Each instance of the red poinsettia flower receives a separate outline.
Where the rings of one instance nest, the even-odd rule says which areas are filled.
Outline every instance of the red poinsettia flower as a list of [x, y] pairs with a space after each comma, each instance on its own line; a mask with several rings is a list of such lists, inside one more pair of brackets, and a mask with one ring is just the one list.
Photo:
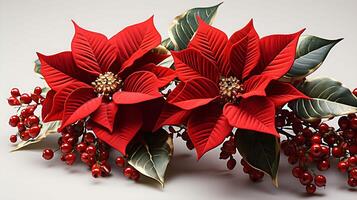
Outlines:
[[280, 137], [275, 128], [275, 108], [283, 105], [288, 101], [299, 98], [305, 98], [305, 96], [289, 84], [276, 81], [288, 72], [294, 61], [296, 47], [298, 39], [302, 31], [288, 35], [272, 35], [259, 39], [251, 21], [242, 29], [236, 32], [229, 38], [221, 31], [199, 20], [199, 27], [193, 39], [189, 44], [187, 49], [179, 52], [172, 52], [178, 77], [182, 81], [167, 98], [168, 103], [162, 113], [156, 126], [169, 125], [187, 124], [188, 134], [194, 145], [199, 159], [206, 152], [222, 143], [229, 134], [233, 127], [257, 131]]
[[38, 54], [41, 64], [41, 73], [51, 89], [46, 98], [43, 108], [43, 121], [62, 120], [60, 130], [82, 119], [89, 118], [90, 125], [97, 136], [124, 154], [127, 145], [141, 128], [149, 129], [154, 127], [155, 120], [159, 115], [152, 110], [161, 110], [156, 108], [162, 105], [163, 101], [159, 88], [169, 83], [175, 76], [173, 70], [155, 65], [168, 56], [157, 54], [152, 50], [160, 44], [161, 38], [153, 24], [153, 17], [144, 22], [127, 27], [109, 39], [101, 34], [83, 29], [74, 23], [75, 33], [71, 47], [72, 51], [64, 52], [49, 56]]

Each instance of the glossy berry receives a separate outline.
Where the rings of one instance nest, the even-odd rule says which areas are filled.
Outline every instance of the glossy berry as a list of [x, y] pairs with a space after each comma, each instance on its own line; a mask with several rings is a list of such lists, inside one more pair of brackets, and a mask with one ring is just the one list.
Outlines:
[[84, 141], [88, 143], [94, 143], [95, 139], [95, 136], [91, 133], [86, 133], [84, 136]]
[[330, 164], [329, 160], [321, 160], [317, 165], [318, 170], [323, 171], [328, 170], [330, 168]]
[[63, 154], [64, 152], [65, 154], [71, 152], [73, 148], [71, 144], [67, 143], [63, 143], [60, 147], [60, 148]]
[[357, 130], [357, 117], [355, 117], [350, 120], [350, 124], [352, 129]]
[[106, 177], [110, 175], [111, 170], [111, 166], [106, 162], [105, 162], [103, 163], [102, 163], [100, 167], [101, 171], [101, 175], [102, 177]]
[[349, 173], [349, 176], [353, 178], [353, 179], [357, 179], [357, 168], [353, 168]]
[[350, 124], [350, 122], [347, 116], [343, 116], [339, 118], [338, 123], [339, 127], [343, 130], [345, 130], [349, 128]]
[[316, 177], [315, 175], [314, 182], [316, 185], [316, 186], [321, 187], [327, 186], [326, 185], [326, 177], [322, 175], [317, 175]]
[[346, 172], [349, 166], [347, 162], [343, 161], [340, 161], [337, 166], [340, 172]]
[[39, 118], [38, 117], [34, 115], [30, 115], [27, 119], [28, 119], [28, 124], [29, 126], [38, 125], [39, 123]]
[[350, 166], [354, 167], [357, 166], [357, 156], [352, 156], [348, 158], [348, 162]]
[[41, 127], [37, 125], [36, 126], [32, 126], [29, 130], [29, 134], [31, 138], [36, 138], [39, 134], [41, 130]]
[[24, 141], [26, 141], [30, 139], [29, 131], [24, 131], [20, 133], [20, 138]]
[[17, 135], [11, 135], [9, 140], [10, 140], [11, 143], [13, 143], [17, 142]]
[[357, 88], [355, 88], [352, 92], [357, 98]]
[[327, 133], [329, 130], [329, 126], [325, 123], [321, 123], [319, 126], [319, 132], [322, 134]]
[[134, 170], [132, 167], [126, 167], [123, 171], [124, 176], [127, 176], [125, 177], [130, 178], [131, 177]]
[[73, 165], [76, 159], [76, 156], [73, 152], [71, 153], [66, 154], [64, 158], [67, 165]]
[[357, 187], [357, 179], [353, 179], [355, 178], [350, 177], [347, 182], [350, 187]]
[[23, 93], [20, 97], [20, 101], [25, 104], [27, 104], [31, 103], [32, 99], [31, 96], [26, 93]]
[[92, 156], [94, 156], [96, 153], [96, 147], [93, 145], [89, 145], [86, 149], [86, 153], [87, 153]]
[[133, 181], [138, 181], [140, 177], [140, 173], [136, 170], [133, 170], [132, 175], [131, 173], [130, 179], [135, 180]]
[[42, 91], [42, 88], [38, 86], [34, 88], [34, 94], [39, 95], [41, 95]]
[[314, 144], [321, 144], [321, 137], [319, 135], [315, 135], [311, 137], [311, 143]]
[[254, 182], [258, 182], [259, 181], [264, 177], [264, 173], [260, 171], [256, 170], [255, 170], [253, 171], [252, 171], [249, 175], [250, 180]]
[[101, 176], [101, 172], [100, 165], [98, 164], [94, 164], [91, 169], [92, 175], [95, 179], [96, 178], [100, 176]]
[[49, 149], [44, 149], [42, 155], [42, 156], [45, 160], [49, 160], [53, 158], [54, 154], [53, 150]]
[[303, 170], [299, 167], [295, 167], [292, 169], [292, 173], [295, 178], [300, 178], [303, 172]]
[[17, 98], [13, 97], [9, 97], [8, 100], [8, 104], [11, 106], [16, 106], [21, 104], [19, 100]]
[[82, 142], [76, 145], [76, 150], [81, 153], [82, 153], [86, 150], [87, 146], [84, 142]]
[[316, 144], [316, 143], [312, 145], [310, 149], [310, 152], [312, 156], [316, 158], [320, 156], [322, 151], [321, 145], [320, 144]]
[[227, 163], [227, 167], [229, 170], [233, 170], [236, 165], [236, 160], [232, 158], [228, 160]]
[[343, 156], [343, 152], [341, 148], [339, 147], [333, 147], [332, 150], [332, 154], [335, 158], [339, 158]]
[[125, 160], [122, 156], [118, 156], [115, 161], [115, 162], [117, 166], [122, 168], [123, 167], [125, 166]]
[[9, 125], [13, 127], [16, 127], [17, 125], [20, 121], [20, 120], [19, 116], [15, 115], [14, 115], [10, 117], [9, 121]]
[[310, 184], [313, 180], [313, 176], [308, 172], [303, 172], [305, 173], [302, 173], [300, 177], [300, 181], [302, 185], [306, 185]]
[[316, 189], [316, 186], [312, 184], [308, 184], [307, 186], [306, 184], [306, 191], [308, 194], [312, 194], [315, 193]]
[[12, 88], [10, 92], [12, 97], [16, 97], [20, 96], [20, 92], [18, 88]]

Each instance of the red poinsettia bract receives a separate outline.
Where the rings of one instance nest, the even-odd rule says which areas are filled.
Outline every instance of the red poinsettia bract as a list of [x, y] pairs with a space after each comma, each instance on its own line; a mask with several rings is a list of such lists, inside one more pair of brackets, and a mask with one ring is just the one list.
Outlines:
[[206, 152], [222, 143], [230, 133], [233, 127], [240, 129], [246, 129], [279, 136], [275, 128], [275, 109], [291, 100], [299, 98], [305, 98], [305, 96], [289, 84], [276, 81], [288, 72], [294, 61], [296, 47], [299, 36], [303, 31], [288, 35], [272, 35], [260, 39], [254, 28], [251, 20], [243, 29], [236, 32], [229, 38], [221, 31], [199, 19], [199, 27], [194, 37], [190, 42], [187, 49], [177, 52], [172, 52], [178, 77], [182, 81], [169, 96], [165, 107], [156, 126], [187, 124], [189, 136], [193, 143], [199, 159]]
[[89, 124], [98, 137], [124, 154], [128, 143], [132, 140], [138, 131], [143, 128], [152, 129], [158, 114], [153, 111], [158, 110], [164, 101], [158, 89], [169, 83], [175, 75], [170, 69], [155, 65], [168, 56], [157, 54], [151, 50], [161, 43], [161, 37], [155, 28], [153, 22], [153, 17], [144, 22], [127, 27], [109, 39], [102, 34], [86, 30], [75, 24], [75, 34], [71, 46], [71, 51], [64, 52], [49, 56], [38, 54], [41, 64], [41, 73], [51, 89], [46, 97], [43, 108], [43, 118], [45, 122], [57, 120], [62, 120], [60, 130], [82, 119], [89, 118]]

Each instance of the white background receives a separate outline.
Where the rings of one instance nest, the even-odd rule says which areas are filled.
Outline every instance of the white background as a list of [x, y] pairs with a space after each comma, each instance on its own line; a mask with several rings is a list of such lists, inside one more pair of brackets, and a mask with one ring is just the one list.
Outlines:
[[[90, 1], [86, 0], [67, 1], [63, 0], [54, 1], [48, 0], [38, 1], [0, 0], [0, 97], [1, 101], [0, 128], [0, 200], [23, 199], [158, 199], [256, 199], [260, 198], [277, 199], [300, 199], [307, 198], [304, 189], [290, 173], [291, 167], [286, 164], [286, 158], [282, 157], [280, 172], [280, 189], [273, 188], [267, 176], [262, 183], [254, 184], [249, 181], [247, 176], [243, 174], [240, 167], [230, 171], [225, 171], [225, 162], [218, 159], [219, 151], [211, 151], [200, 162], [196, 162], [195, 153], [185, 149], [181, 140], [175, 141], [176, 147], [172, 163], [168, 169], [166, 185], [164, 189], [144, 179], [138, 184], [124, 178], [118, 168], [114, 168], [113, 177], [94, 179], [84, 165], [79, 164], [69, 167], [59, 162], [58, 157], [51, 161], [44, 161], [41, 157], [42, 144], [33, 146], [30, 151], [9, 152], [13, 147], [8, 141], [9, 135], [16, 131], [7, 125], [9, 116], [16, 111], [7, 106], [6, 101], [10, 88], [15, 86], [28, 93], [35, 85], [44, 85], [33, 72], [33, 62], [36, 58], [36, 50], [47, 55], [70, 49], [70, 43], [74, 32], [71, 19], [75, 20], [82, 27], [104, 33], [109, 37], [128, 25], [143, 21], [154, 14], [156, 27], [165, 39], [167, 35], [167, 29], [174, 17], [187, 9], [198, 6], [211, 6], [220, 1], [164, 0], [137, 1], [133, 0]], [[262, 36], [275, 33], [291, 33], [306, 27], [306, 33], [332, 39], [346, 38], [333, 49], [324, 64], [317, 72], [321, 76], [329, 76], [342, 81], [349, 88], [357, 87], [356, 74], [356, 55], [357, 37], [356, 18], [357, 1], [309, 0], [273, 0], [269, 1], [247, 0], [227, 0], [219, 9], [214, 25], [230, 35], [247, 23], [253, 17], [257, 31]], [[349, 190], [346, 184], [346, 177], [333, 170], [329, 170], [328, 177], [328, 185], [326, 189], [318, 189], [317, 194], [307, 199], [338, 199], [343, 200], [356, 199], [357, 190]], [[53, 145], [54, 137], [46, 142]]]

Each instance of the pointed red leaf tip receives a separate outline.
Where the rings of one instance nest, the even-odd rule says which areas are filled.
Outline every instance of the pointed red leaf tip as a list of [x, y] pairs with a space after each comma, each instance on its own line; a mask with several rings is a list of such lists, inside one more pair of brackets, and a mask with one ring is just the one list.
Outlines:
[[183, 81], [187, 81], [194, 78], [205, 77], [216, 83], [218, 83], [220, 77], [220, 73], [216, 67], [210, 60], [205, 57], [199, 52], [193, 49], [186, 49], [178, 52], [172, 51], [172, 56], [173, 56], [176, 69], [176, 73], [178, 74], [178, 78]]
[[116, 46], [119, 51], [118, 61], [121, 66], [121, 72], [127, 68], [132, 66], [136, 60], [142, 57], [148, 52], [152, 49], [158, 46], [161, 42], [161, 37], [154, 25], [153, 19], [154, 15], [147, 20], [143, 22], [129, 26], [125, 28], [111, 38], [110, 37], [110, 42]]
[[223, 113], [228, 120], [230, 125], [237, 128], [251, 130], [265, 133], [273, 135], [276, 137], [280, 137], [276, 130], [275, 125], [275, 107], [274, 103], [265, 97], [253, 97], [246, 99], [242, 99], [240, 103], [237, 105], [229, 103], [224, 106]]
[[205, 57], [211, 61], [219, 70], [223, 75], [227, 75], [230, 70], [229, 61], [229, 57], [227, 53], [231, 47], [231, 45], [228, 41], [228, 38], [226, 34], [220, 30], [206, 23], [201, 19], [197, 18], [199, 25], [197, 31], [188, 45], [188, 48], [194, 49], [201, 53]]
[[283, 35], [273, 35], [267, 36], [261, 39], [260, 44], [261, 54], [262, 54], [259, 66], [256, 67], [253, 71], [254, 74], [260, 74], [269, 75], [273, 79], [279, 79], [289, 71], [294, 61], [295, 57], [296, 47], [300, 36], [305, 29], [302, 30], [293, 34]]
[[72, 20], [75, 28], [75, 33], [71, 45], [73, 57], [78, 67], [91, 74], [97, 76], [101, 73], [106, 72], [116, 59], [118, 51], [115, 46], [111, 44], [105, 35], [95, 32], [83, 29], [79, 26]]
[[307, 96], [298, 90], [293, 86], [289, 83], [285, 83], [277, 81], [272, 81], [269, 85], [266, 90], [268, 99], [269, 99], [274, 103], [276, 107], [280, 107], [284, 105], [288, 102], [294, 100], [303, 98], [304, 99], [309, 99], [311, 98]]
[[246, 79], [252, 70], [255, 68], [259, 61], [260, 57], [260, 50], [259, 37], [255, 29], [253, 24], [253, 20], [250, 20], [248, 24], [240, 30], [236, 32], [231, 36], [229, 40], [233, 44], [230, 54], [231, 70], [237, 77], [241, 77], [242, 79]]
[[195, 110], [188, 121], [188, 133], [191, 140], [196, 150], [197, 156], [198, 161], [205, 153], [221, 144], [229, 134], [233, 128], [228, 122], [228, 121], [224, 115], [222, 115], [222, 111], [220, 106], [216, 104], [210, 104], [199, 109]]

